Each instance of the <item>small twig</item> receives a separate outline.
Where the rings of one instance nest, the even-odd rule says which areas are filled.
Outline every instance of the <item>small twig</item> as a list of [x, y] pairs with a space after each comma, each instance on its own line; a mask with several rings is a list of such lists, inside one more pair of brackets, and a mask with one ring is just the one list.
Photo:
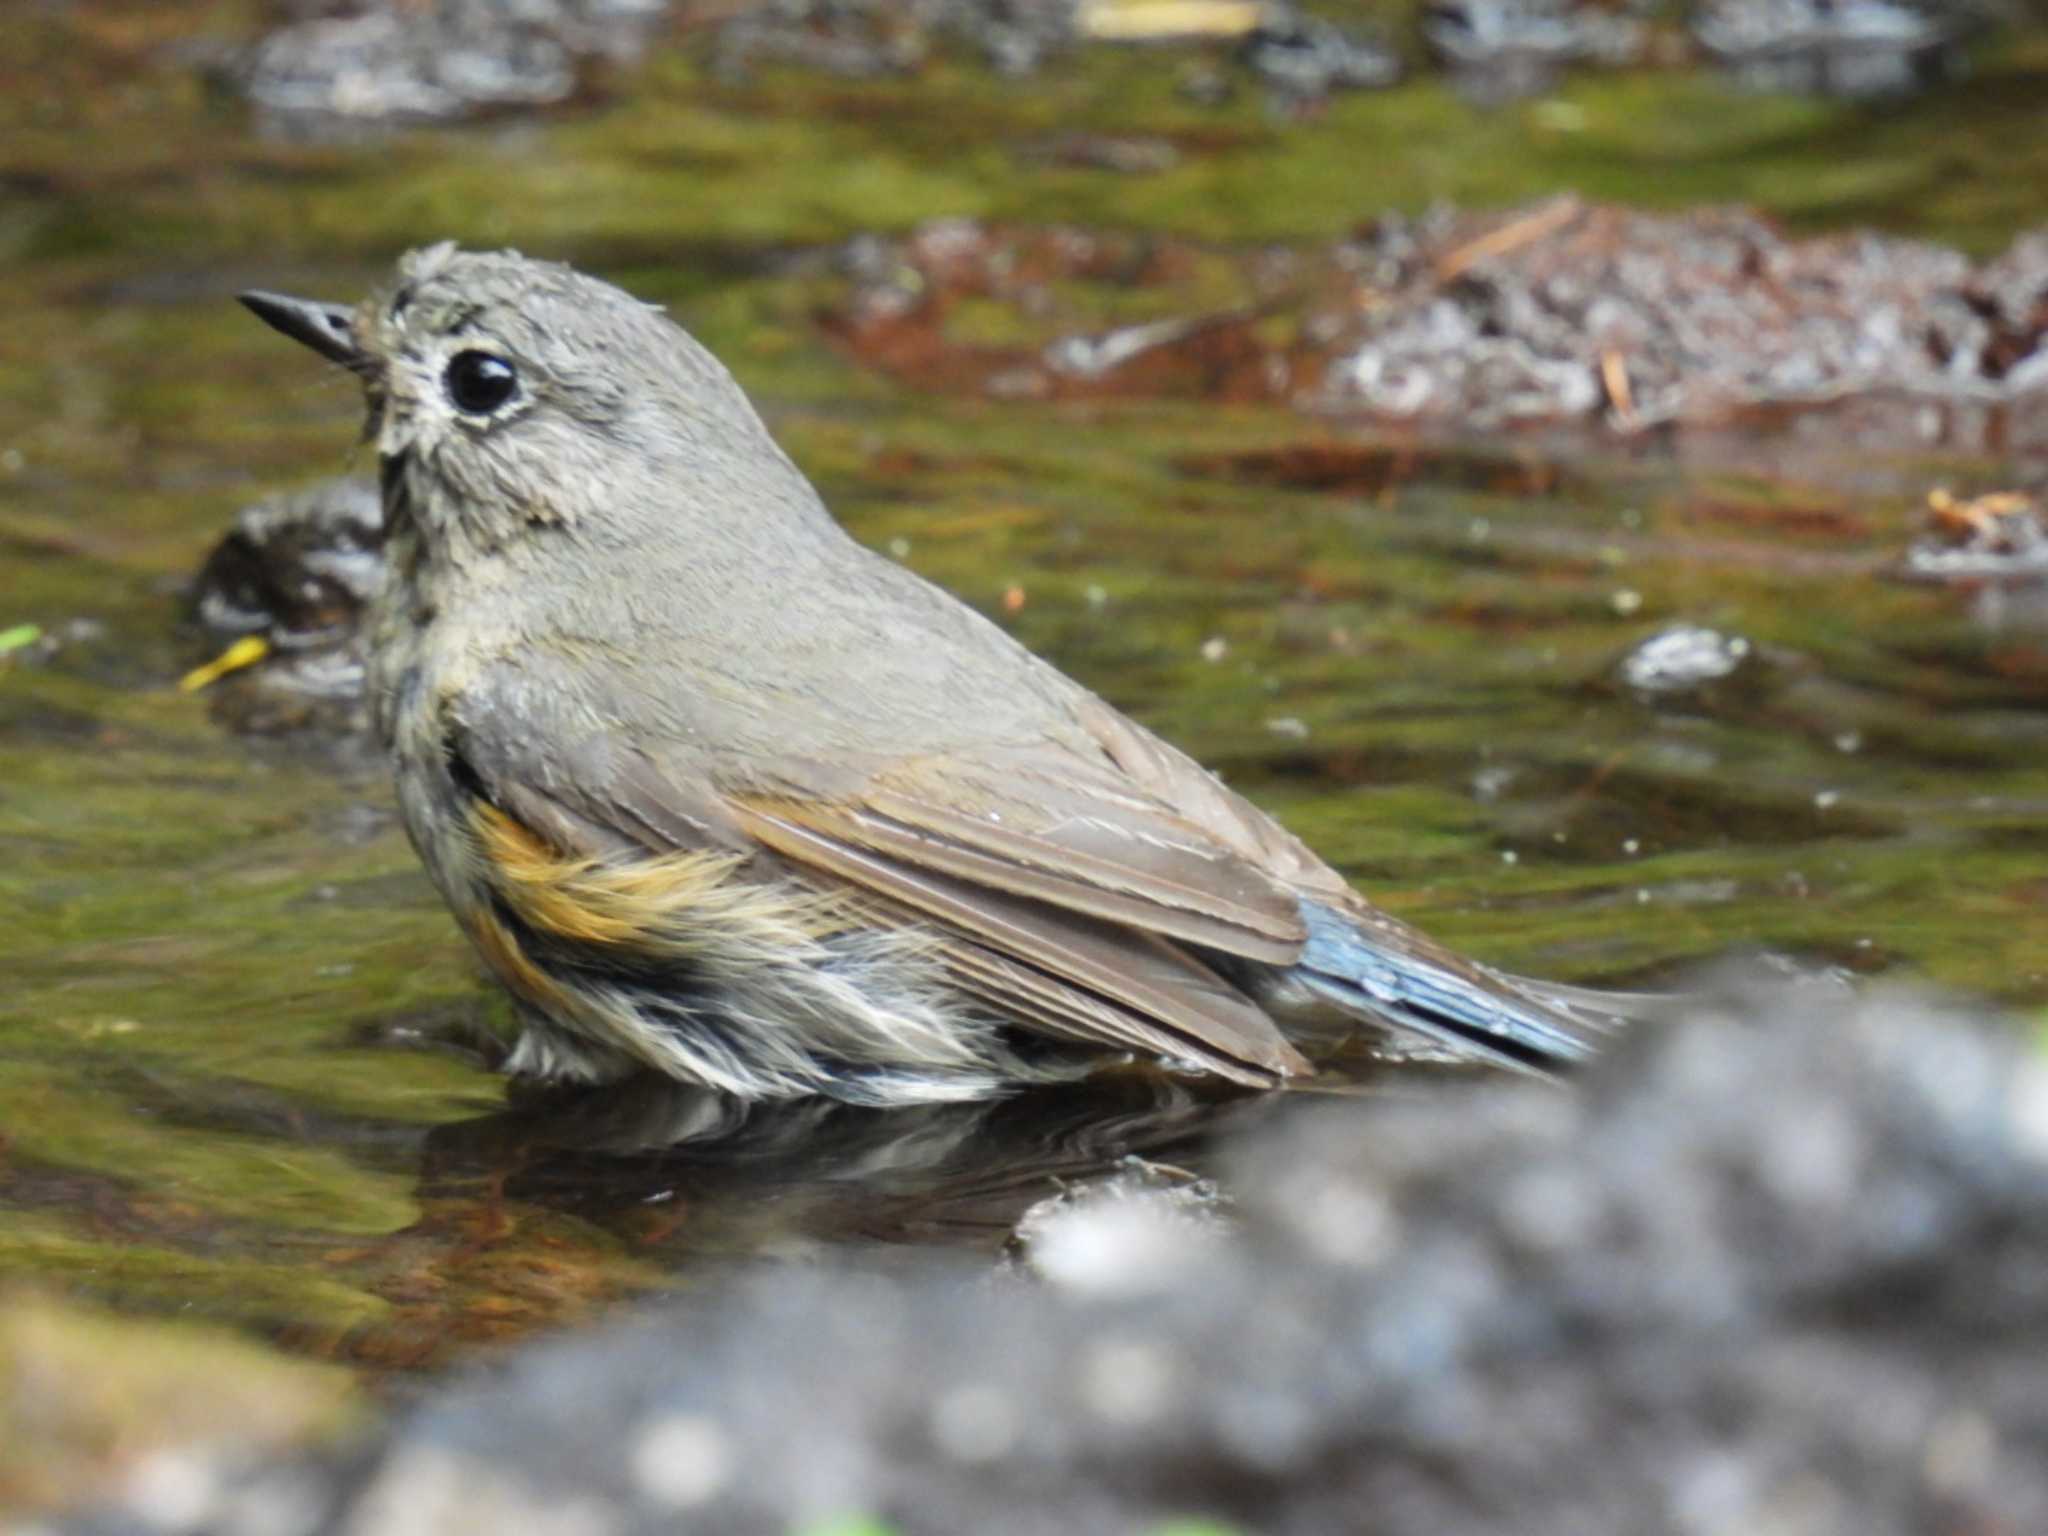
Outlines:
[[1608, 398], [1609, 404], [1618, 424], [1626, 430], [1635, 427], [1635, 408], [1626, 360], [1619, 349], [1610, 348], [1603, 352], [1600, 359], [1600, 376]]
[[1567, 194], [1523, 216], [1453, 249], [1438, 260], [1435, 266], [1436, 279], [1441, 283], [1451, 281], [1479, 262], [1497, 257], [1543, 239], [1573, 222], [1582, 213], [1583, 205], [1577, 195]]

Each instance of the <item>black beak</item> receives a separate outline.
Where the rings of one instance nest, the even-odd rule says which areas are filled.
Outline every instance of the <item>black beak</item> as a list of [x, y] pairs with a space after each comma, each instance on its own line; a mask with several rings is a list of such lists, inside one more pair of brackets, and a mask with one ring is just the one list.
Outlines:
[[336, 364], [360, 373], [366, 359], [353, 338], [351, 308], [261, 291], [249, 291], [238, 295], [239, 301], [260, 319], [285, 335], [305, 345]]

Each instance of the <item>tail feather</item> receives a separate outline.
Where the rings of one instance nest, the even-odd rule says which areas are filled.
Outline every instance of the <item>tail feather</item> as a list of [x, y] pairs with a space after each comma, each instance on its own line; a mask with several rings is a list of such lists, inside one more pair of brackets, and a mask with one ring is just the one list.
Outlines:
[[1305, 901], [1301, 906], [1309, 937], [1292, 975], [1318, 997], [1386, 1027], [1420, 1037], [1457, 1056], [1539, 1074], [1567, 1067], [1592, 1055], [1594, 1035], [1626, 1019], [1626, 1013], [1601, 1002], [1599, 995], [1574, 989], [1555, 990], [1415, 949], [1396, 948], [1339, 912]]

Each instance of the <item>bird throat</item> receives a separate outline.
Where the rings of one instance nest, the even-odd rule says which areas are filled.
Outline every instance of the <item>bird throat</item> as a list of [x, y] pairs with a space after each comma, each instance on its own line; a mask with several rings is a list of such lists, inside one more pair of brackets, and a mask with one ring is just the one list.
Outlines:
[[410, 525], [412, 520], [412, 506], [408, 484], [410, 469], [407, 454], [403, 451], [381, 455], [379, 461], [379, 484], [386, 534], [388, 538], [403, 525]]
[[430, 540], [421, 525], [414, 486], [415, 468], [407, 451], [383, 454], [379, 461], [379, 483], [383, 514], [387, 607], [394, 613], [402, 612], [412, 625], [423, 625], [431, 621], [435, 608], [430, 570], [433, 559]]

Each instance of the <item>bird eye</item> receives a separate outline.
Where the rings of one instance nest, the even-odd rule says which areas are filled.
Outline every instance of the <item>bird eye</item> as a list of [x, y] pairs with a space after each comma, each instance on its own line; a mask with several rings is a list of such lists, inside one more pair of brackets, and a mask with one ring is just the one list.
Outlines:
[[511, 364], [498, 356], [479, 351], [470, 350], [459, 353], [449, 362], [444, 375], [444, 383], [448, 396], [457, 409], [467, 414], [486, 415], [500, 408], [517, 393], [519, 385], [517, 373]]

